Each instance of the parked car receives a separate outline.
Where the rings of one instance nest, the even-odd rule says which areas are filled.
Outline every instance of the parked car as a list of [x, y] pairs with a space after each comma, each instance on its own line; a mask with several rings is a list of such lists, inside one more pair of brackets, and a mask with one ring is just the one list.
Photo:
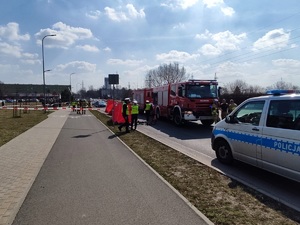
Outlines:
[[93, 106], [99, 108], [106, 107], [106, 102], [102, 100], [98, 100], [100, 101], [96, 101], [92, 103]]
[[251, 98], [245, 101], [241, 104], [229, 115], [224, 119], [216, 124], [213, 129], [211, 141], [213, 150], [215, 150], [217, 159], [222, 163], [231, 164], [235, 159], [269, 171], [299, 182], [300, 182], [300, 102], [300, 94], [279, 94], [285, 92], [276, 91], [270, 92], [272, 95]]

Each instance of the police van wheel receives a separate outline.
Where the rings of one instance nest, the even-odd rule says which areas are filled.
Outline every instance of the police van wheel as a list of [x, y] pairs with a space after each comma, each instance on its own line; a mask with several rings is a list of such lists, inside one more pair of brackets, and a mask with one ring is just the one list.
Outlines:
[[227, 164], [231, 164], [233, 162], [233, 158], [231, 149], [228, 143], [227, 142], [222, 140], [216, 144], [216, 155], [218, 160], [222, 163]]

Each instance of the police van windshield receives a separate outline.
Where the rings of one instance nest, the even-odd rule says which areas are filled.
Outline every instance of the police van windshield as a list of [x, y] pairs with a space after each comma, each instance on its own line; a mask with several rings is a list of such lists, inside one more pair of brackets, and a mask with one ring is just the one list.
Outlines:
[[209, 84], [205, 85], [187, 85], [186, 88], [186, 97], [191, 98], [215, 98], [218, 96], [217, 93], [217, 85], [214, 85]]

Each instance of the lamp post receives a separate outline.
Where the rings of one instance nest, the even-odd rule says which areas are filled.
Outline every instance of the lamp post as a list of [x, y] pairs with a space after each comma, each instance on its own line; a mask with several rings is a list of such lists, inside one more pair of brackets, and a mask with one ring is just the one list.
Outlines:
[[69, 104], [70, 108], [71, 106], [71, 102], [72, 90], [71, 77], [71, 76], [75, 74], [76, 73], [71, 73], [70, 76], [70, 97], [69, 101], [70, 99]]
[[52, 35], [47, 35], [42, 38], [42, 58], [43, 74], [43, 90], [44, 94], [43, 92], [44, 96], [44, 109], [46, 105], [46, 93], [45, 78], [45, 72], [50, 71], [50, 70], [45, 71], [44, 56], [44, 39], [47, 37], [52, 36], [56, 36], [56, 34], [50, 34]]

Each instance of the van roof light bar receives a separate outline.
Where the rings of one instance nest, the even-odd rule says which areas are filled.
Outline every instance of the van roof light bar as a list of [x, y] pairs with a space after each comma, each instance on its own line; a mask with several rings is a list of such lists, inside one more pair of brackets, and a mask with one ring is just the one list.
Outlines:
[[274, 89], [275, 90], [270, 90], [265, 93], [268, 95], [272, 95], [277, 96], [281, 95], [290, 94], [300, 93], [300, 91], [298, 90], [288, 90]]

